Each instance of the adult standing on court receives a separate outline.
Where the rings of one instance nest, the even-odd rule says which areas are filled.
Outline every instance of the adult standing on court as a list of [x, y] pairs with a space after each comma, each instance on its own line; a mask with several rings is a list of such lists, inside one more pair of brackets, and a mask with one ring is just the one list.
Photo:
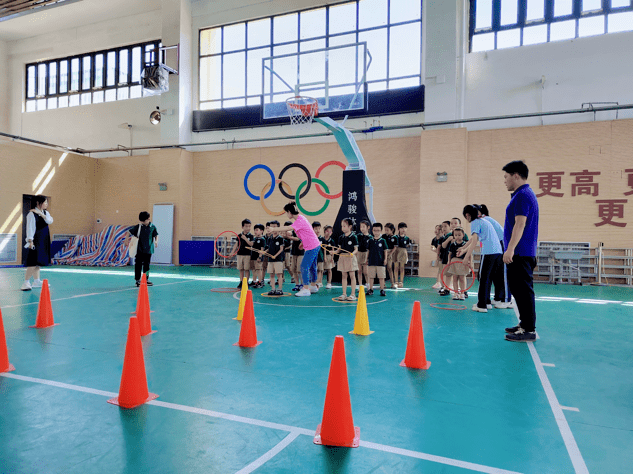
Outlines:
[[535, 296], [533, 286], [533, 271], [536, 265], [536, 253], [538, 236], [539, 208], [536, 196], [527, 181], [529, 171], [527, 165], [522, 161], [512, 161], [503, 167], [505, 184], [508, 191], [512, 192], [510, 202], [506, 209], [506, 215], [504, 229], [504, 237], [505, 251], [503, 255], [503, 260], [507, 265], [508, 283], [511, 292], [514, 296], [520, 319], [519, 325], [511, 328], [506, 328], [506, 340], [518, 342], [527, 342], [536, 340], [535, 325], [536, 320], [535, 303]]
[[[501, 269], [497, 279], [493, 279], [493, 284], [495, 288], [495, 297], [493, 302], [493, 306], [498, 309], [502, 309], [511, 308], [511, 293], [507, 284], [507, 269], [505, 264], [501, 263]], [[491, 223], [496, 233], [502, 247], [502, 252], [505, 251], [504, 236], [504, 231], [502, 226], [493, 218], [489, 216], [489, 210], [485, 204], [473, 205], [478, 210], [480, 218], [484, 219]]]
[[301, 272], [304, 285], [295, 295], [299, 297], [309, 296], [313, 293], [318, 293], [317, 280], [317, 258], [321, 247], [318, 237], [315, 233], [310, 223], [304, 216], [300, 215], [295, 201], [292, 201], [284, 206], [288, 219], [292, 224], [289, 226], [284, 226], [274, 229], [278, 232], [295, 231], [296, 235], [301, 241], [305, 252], [303, 258], [301, 265]]
[[[29, 291], [33, 288], [37, 288], [41, 287], [43, 283], [40, 277], [40, 266], [49, 266], [51, 258], [50, 254], [51, 250], [51, 243], [50, 234], [48, 226], [53, 223], [53, 219], [47, 210], [48, 206], [48, 202], [45, 196], [39, 195], [34, 197], [33, 202], [33, 208], [27, 213], [26, 240], [26, 244], [24, 248], [27, 249], [26, 268], [25, 280], [21, 288], [22, 291]], [[32, 276], [34, 279], [33, 284], [29, 283]]]

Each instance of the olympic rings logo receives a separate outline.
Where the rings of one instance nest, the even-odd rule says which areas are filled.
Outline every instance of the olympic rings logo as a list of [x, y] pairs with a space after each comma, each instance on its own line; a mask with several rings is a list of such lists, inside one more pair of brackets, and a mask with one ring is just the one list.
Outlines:
[[[271, 210], [265, 205], [265, 200], [272, 195], [276, 186], [284, 197], [295, 200], [299, 211], [309, 216], [315, 216], [325, 212], [329, 205], [330, 201], [342, 197], [342, 191], [336, 194], [331, 194], [328, 187], [319, 177], [322, 171], [329, 166], [337, 166], [345, 170], [347, 166], [339, 161], [328, 161], [319, 167], [314, 177], [312, 177], [308, 169], [302, 164], [294, 163], [285, 166], [276, 179], [273, 172], [268, 166], [261, 164], [253, 165], [246, 173], [244, 179], [244, 187], [245, 191], [250, 198], [260, 202], [265, 212], [272, 216], [282, 216], [286, 211], [276, 212]], [[258, 196], [249, 191], [248, 180], [251, 174], [258, 169], [266, 170], [270, 176], [271, 181], [264, 186]], [[300, 199], [304, 198], [311, 189], [313, 182], [317, 191], [326, 201], [322, 208], [316, 211], [307, 211], [301, 204]], [[294, 194], [292, 189], [283, 179], [284, 174], [291, 168], [299, 168], [305, 173], [307, 179], [300, 184]]]

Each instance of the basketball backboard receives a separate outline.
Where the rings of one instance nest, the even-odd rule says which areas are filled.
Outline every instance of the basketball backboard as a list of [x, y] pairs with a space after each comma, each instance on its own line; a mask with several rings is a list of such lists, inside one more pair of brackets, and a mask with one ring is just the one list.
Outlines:
[[315, 98], [318, 102], [319, 114], [360, 110], [366, 109], [365, 93], [366, 73], [371, 64], [371, 58], [366, 42], [355, 43], [297, 52], [290, 52], [262, 59], [263, 120], [287, 117], [286, 99], [300, 95]]

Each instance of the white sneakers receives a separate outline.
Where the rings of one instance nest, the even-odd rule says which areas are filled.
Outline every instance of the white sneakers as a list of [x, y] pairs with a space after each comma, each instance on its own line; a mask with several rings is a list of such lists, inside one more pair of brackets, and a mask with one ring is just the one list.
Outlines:
[[31, 286], [33, 288], [41, 288], [43, 284], [43, 282], [42, 280], [34, 279], [34, 280]]
[[504, 309], [513, 308], [512, 303], [508, 302], [496, 302], [492, 305], [497, 309]]
[[309, 290], [311, 294], [317, 293], [319, 290], [318, 284], [315, 286], [309, 286]]
[[311, 294], [311, 290], [306, 286], [303, 287], [303, 288], [295, 293], [295, 296], [300, 297], [310, 296]]
[[477, 312], [486, 313], [488, 312], [488, 309], [486, 308], [480, 308], [476, 305], [478, 304], [474, 304], [472, 308], [472, 310]]
[[326, 287], [324, 288], [328, 289], [331, 289], [332, 287], [331, 283], [327, 283]]
[[20, 291], [30, 291], [32, 288], [32, 286], [30, 282], [31, 281], [25, 280], [23, 284], [20, 289], [22, 290]]

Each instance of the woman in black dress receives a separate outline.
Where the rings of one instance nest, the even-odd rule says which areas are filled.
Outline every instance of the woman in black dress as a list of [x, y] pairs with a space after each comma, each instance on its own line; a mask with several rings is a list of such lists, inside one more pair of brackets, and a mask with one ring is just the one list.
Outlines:
[[[22, 291], [29, 291], [33, 288], [38, 288], [42, 286], [42, 281], [40, 278], [40, 266], [49, 266], [50, 262], [51, 241], [48, 225], [53, 224], [53, 219], [47, 210], [48, 202], [45, 196], [38, 195], [34, 199], [32, 208], [27, 215], [26, 243], [25, 248], [27, 252], [25, 280], [21, 288]], [[32, 276], [34, 279], [33, 284], [29, 283]]]

